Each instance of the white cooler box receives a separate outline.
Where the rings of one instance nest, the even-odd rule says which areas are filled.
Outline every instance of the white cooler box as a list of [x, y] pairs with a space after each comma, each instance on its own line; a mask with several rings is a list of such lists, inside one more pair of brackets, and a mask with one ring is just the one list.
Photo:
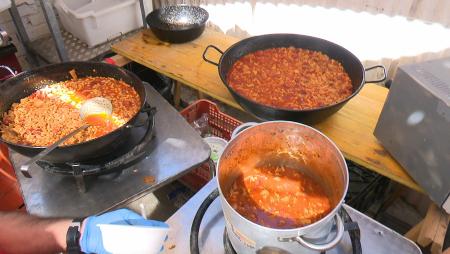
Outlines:
[[[138, 0], [55, 0], [54, 4], [59, 16], [64, 29], [86, 43], [91, 47], [113, 39], [121, 35], [136, 29], [142, 26], [142, 21], [139, 2]], [[152, 8], [147, 4], [151, 1], [144, 1], [146, 13], [150, 12]]]

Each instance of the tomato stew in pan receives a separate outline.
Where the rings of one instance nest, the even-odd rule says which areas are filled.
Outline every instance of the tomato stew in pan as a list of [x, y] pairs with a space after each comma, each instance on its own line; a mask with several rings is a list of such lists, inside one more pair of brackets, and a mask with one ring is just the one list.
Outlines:
[[338, 103], [351, 95], [353, 91], [353, 88], [350, 77], [339, 62], [318, 51], [304, 49], [292, 47], [281, 47], [255, 51], [244, 56], [234, 63], [227, 76], [230, 87], [243, 96], [249, 99], [264, 105], [279, 108], [294, 110], [313, 109]]
[[90, 127], [66, 141], [63, 145], [70, 145], [84, 142], [107, 134], [122, 126], [139, 112], [141, 104], [139, 95], [132, 86], [122, 81], [109, 77], [90, 77], [78, 78], [75, 75], [74, 79], [47, 85], [28, 96], [13, 104], [9, 110], [4, 113], [0, 126], [1, 138], [12, 143], [36, 146], [48, 146], [85, 124], [80, 115], [79, 108], [88, 99], [96, 97], [103, 97], [111, 101], [113, 108], [113, 113], [111, 117], [100, 115], [89, 118]]

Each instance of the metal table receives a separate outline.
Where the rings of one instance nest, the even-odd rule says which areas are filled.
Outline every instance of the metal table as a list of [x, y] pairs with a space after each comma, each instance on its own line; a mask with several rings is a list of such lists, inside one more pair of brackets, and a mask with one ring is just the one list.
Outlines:
[[[138, 198], [175, 179], [191, 169], [196, 167], [208, 159], [210, 152], [209, 146], [205, 143], [197, 132], [184, 120], [180, 114], [151, 87], [147, 85], [147, 100], [150, 105], [157, 108], [155, 120], [155, 137], [152, 145], [153, 149], [149, 155], [137, 164], [125, 170], [120, 174], [111, 174], [87, 179], [87, 190], [84, 194], [79, 192], [73, 177], [48, 173], [35, 165], [32, 169], [32, 178], [26, 178], [21, 174], [18, 166], [28, 158], [12, 151], [10, 156], [14, 166], [27, 211], [31, 214], [48, 217], [59, 217], [63, 216], [74, 217], [86, 216], [102, 212], [124, 204]], [[147, 177], [154, 177], [154, 183], [148, 183]]]
[[[51, 34], [51, 38], [49, 37], [44, 40], [31, 41], [26, 30], [21, 17], [18, 11], [17, 5], [15, 0], [12, 0], [9, 11], [18, 33], [18, 37], [25, 48], [27, 54], [34, 65], [39, 65], [38, 57], [46, 62], [51, 63], [63, 62], [81, 60], [90, 60], [94, 57], [106, 52], [112, 43], [105, 43], [91, 49], [76, 39], [71, 39], [67, 32], [61, 31], [60, 26], [53, 7], [53, 1], [45, 0], [39, 0], [40, 5], [44, 15]], [[141, 16], [144, 28], [146, 28], [144, 0], [139, 0]], [[55, 50], [59, 58], [56, 59], [49, 53], [53, 53]], [[46, 49], [48, 49], [47, 52], [38, 52]], [[73, 47], [74, 43], [77, 47]]]
[[[421, 252], [417, 245], [396, 232], [388, 228], [374, 220], [352, 208], [344, 204], [344, 207], [354, 222], [358, 222], [361, 232], [361, 242], [363, 253], [368, 254], [394, 253], [399, 254], [405, 253], [412, 254]], [[216, 179], [214, 178], [173, 215], [166, 221], [170, 226], [171, 229], [164, 247], [165, 253], [174, 254], [181, 254], [188, 253], [190, 249], [190, 236], [191, 224], [198, 209], [203, 201], [217, 186]], [[219, 199], [216, 199], [207, 210], [201, 224], [199, 232], [199, 243], [200, 253], [209, 253], [220, 254], [225, 253], [223, 245], [224, 219]], [[349, 235], [345, 234], [343, 240], [339, 243], [337, 247], [326, 252], [327, 254], [344, 253], [351, 253], [352, 249]]]

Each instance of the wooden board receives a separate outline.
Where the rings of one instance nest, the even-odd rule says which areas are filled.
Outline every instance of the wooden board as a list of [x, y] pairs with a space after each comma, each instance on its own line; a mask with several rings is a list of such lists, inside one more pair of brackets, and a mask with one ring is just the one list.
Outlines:
[[[207, 29], [200, 38], [191, 42], [183, 44], [170, 44], [162, 42], [153, 36], [149, 30], [145, 30], [150, 36], [143, 36], [143, 33], [139, 33], [112, 46], [112, 50], [117, 53], [143, 65], [159, 72], [182, 83], [200, 91], [236, 108], [241, 109], [239, 105], [234, 100], [219, 78], [217, 67], [204, 61], [201, 56], [207, 45], [213, 44], [219, 48], [225, 50], [239, 39], [228, 36]], [[218, 61], [221, 55], [211, 50], [208, 56], [212, 59]]]
[[[206, 29], [202, 36], [192, 42], [181, 44], [172, 44], [161, 42], [148, 30], [139, 33], [112, 46], [112, 50], [121, 55], [172, 78], [199, 91], [236, 108], [241, 109], [221, 81], [219, 76], [217, 67], [203, 60], [202, 55], [206, 47], [211, 44], [216, 46], [224, 51], [239, 39]], [[386, 88], [367, 83], [360, 93], [338, 112], [324, 122], [315, 126], [333, 140], [343, 152], [347, 158], [367, 168], [418, 191], [423, 191], [399, 164], [390, 156], [372, 134], [388, 92]], [[210, 59], [218, 62], [220, 55], [211, 49], [206, 56]]]
[[423, 225], [419, 233], [417, 240], [417, 242], [420, 246], [425, 247], [432, 243], [438, 229], [441, 215], [441, 211], [440, 210], [435, 204], [431, 204], [428, 209], [427, 213], [423, 221]]
[[423, 225], [423, 220], [422, 220], [407, 232], [404, 236], [414, 242], [418, 241], [417, 240]]
[[359, 94], [351, 100], [339, 111], [323, 122], [314, 126], [333, 140], [343, 152], [345, 157], [365, 167], [411, 188], [423, 192], [423, 190], [393, 158], [377, 140], [373, 133], [389, 89], [373, 84], [366, 84]]

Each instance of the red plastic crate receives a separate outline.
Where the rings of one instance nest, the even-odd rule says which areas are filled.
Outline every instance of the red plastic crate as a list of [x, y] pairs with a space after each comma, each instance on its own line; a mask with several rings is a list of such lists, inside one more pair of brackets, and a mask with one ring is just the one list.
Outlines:
[[[203, 116], [202, 115], [206, 113], [208, 117], [208, 121], [209, 131], [211, 135], [222, 138], [226, 140], [230, 140], [232, 132], [236, 127], [242, 124], [240, 121], [220, 111], [217, 105], [211, 101], [202, 99], [197, 101], [181, 111], [180, 114], [190, 123], [192, 123]], [[196, 169], [180, 178], [183, 183], [192, 189], [197, 190], [204, 186], [210, 179], [209, 163], [205, 163]]]

